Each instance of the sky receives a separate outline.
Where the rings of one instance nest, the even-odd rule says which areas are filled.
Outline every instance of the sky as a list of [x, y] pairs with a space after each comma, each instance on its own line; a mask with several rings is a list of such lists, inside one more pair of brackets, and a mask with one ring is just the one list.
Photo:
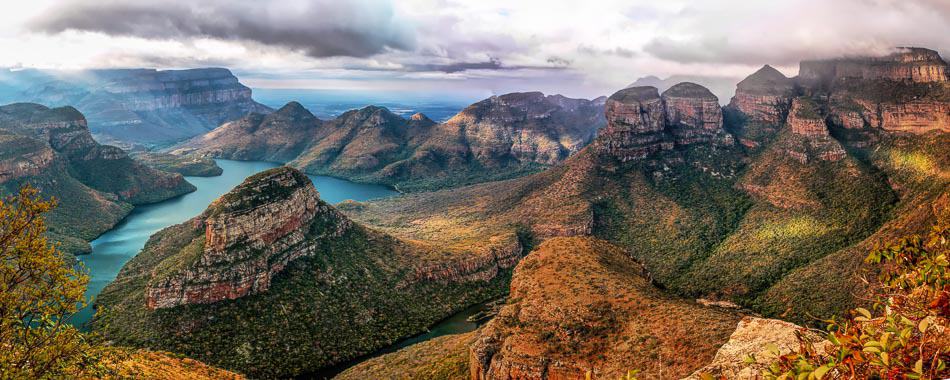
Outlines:
[[923, 46], [950, 54], [950, 0], [587, 0], [577, 1], [555, 0], [190, 0], [51, 0], [5, 1], [0, 19], [0, 68], [76, 69], [146, 67], [164, 69], [202, 67], [229, 67], [250, 87], [399, 91], [499, 93], [536, 90], [578, 97], [605, 96], [643, 76], [698, 75], [741, 79], [767, 63], [795, 76], [799, 60], [854, 55], [885, 54], [897, 46]]

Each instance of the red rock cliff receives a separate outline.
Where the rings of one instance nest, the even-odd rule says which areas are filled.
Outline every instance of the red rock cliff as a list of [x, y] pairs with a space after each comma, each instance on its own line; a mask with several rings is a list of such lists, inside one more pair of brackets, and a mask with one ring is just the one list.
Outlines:
[[185, 304], [208, 303], [237, 298], [266, 291], [270, 285], [271, 279], [291, 262], [312, 253], [314, 240], [339, 237], [354, 225], [327, 204], [319, 200], [318, 194], [308, 178], [295, 169], [281, 167], [250, 177], [242, 184], [213, 203], [205, 213], [194, 221], [195, 228], [204, 228], [204, 234], [184, 249], [194, 250], [192, 262], [182, 264], [184, 268], [163, 273], [161, 268], [156, 270], [147, 289], [147, 306], [152, 309], [172, 307]]

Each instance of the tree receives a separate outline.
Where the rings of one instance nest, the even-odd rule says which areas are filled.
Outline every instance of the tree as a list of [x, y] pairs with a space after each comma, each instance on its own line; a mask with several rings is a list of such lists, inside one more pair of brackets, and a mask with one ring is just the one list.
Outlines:
[[950, 377], [950, 279], [950, 224], [944, 221], [937, 223], [927, 238], [916, 236], [905, 238], [886, 248], [874, 250], [866, 259], [867, 263], [881, 266], [873, 309], [855, 308], [846, 320], [828, 320], [827, 342], [816, 346], [801, 340], [801, 349], [797, 352], [779, 357], [765, 373], [768, 379], [820, 379], [824, 378], [847, 379], [944, 379]]
[[62, 252], [47, 241], [45, 221], [43, 215], [55, 207], [56, 200], [44, 201], [32, 187], [25, 186], [15, 195], [0, 199], [0, 379], [27, 378], [33, 379], [56, 378], [74, 378], [91, 375], [89, 371], [97, 365], [96, 352], [76, 328], [68, 324], [69, 317], [84, 305], [84, 293], [89, 277], [71, 265]]

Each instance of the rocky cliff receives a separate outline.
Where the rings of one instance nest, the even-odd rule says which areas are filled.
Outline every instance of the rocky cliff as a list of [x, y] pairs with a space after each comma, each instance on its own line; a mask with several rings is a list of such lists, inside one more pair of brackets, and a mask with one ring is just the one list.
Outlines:
[[[202, 216], [203, 221], [195, 220], [195, 225], [204, 229], [203, 247], [191, 266], [165, 276], [154, 276], [146, 292], [146, 304], [152, 309], [199, 303], [212, 303], [227, 299], [232, 299], [267, 291], [273, 278], [291, 262], [314, 252], [305, 243], [305, 239], [339, 238], [352, 224], [325, 203], [320, 201], [317, 193], [306, 176], [294, 170], [283, 170], [254, 177], [215, 202]], [[320, 229], [306, 227], [318, 224]]]
[[903, 48], [892, 54], [881, 57], [858, 57], [817, 61], [806, 61], [801, 63], [799, 81], [805, 90], [823, 94], [829, 97], [832, 120], [838, 126], [849, 130], [852, 135], [860, 136], [863, 144], [874, 138], [866, 133], [868, 129], [922, 134], [932, 131], [950, 132], [950, 85], [947, 74], [947, 64], [936, 51], [918, 48]]
[[842, 159], [846, 156], [846, 152], [839, 142], [830, 135], [826, 121], [817, 103], [808, 98], [800, 97], [793, 100], [787, 122], [793, 135], [800, 138], [790, 140], [786, 146], [786, 152], [792, 157], [804, 164], [811, 160], [837, 161]]
[[777, 70], [767, 65], [737, 84], [736, 94], [730, 102], [730, 107], [737, 110], [746, 116], [751, 122], [769, 125], [779, 124], [783, 122], [789, 109], [794, 89], [794, 82]]
[[672, 87], [661, 96], [654, 87], [632, 87], [617, 92], [607, 100], [605, 111], [607, 126], [598, 134], [597, 150], [622, 162], [647, 158], [659, 152], [672, 150], [676, 146], [686, 146], [691, 144], [730, 146], [734, 144], [734, 137], [724, 131], [722, 111], [717, 98], [704, 87], [691, 83], [682, 83]]
[[0, 107], [0, 171], [0, 190], [6, 194], [14, 193], [20, 185], [29, 184], [40, 189], [44, 196], [59, 198], [59, 205], [50, 216], [51, 225], [50, 232], [54, 239], [63, 243], [66, 250], [76, 252], [88, 249], [88, 241], [115, 225], [135, 204], [154, 202], [195, 190], [179, 175], [153, 170], [133, 160], [122, 149], [97, 143], [90, 134], [85, 117], [73, 107], [52, 108], [30, 103], [18, 103]]
[[382, 107], [371, 106], [347, 112], [332, 120], [320, 121], [294, 101], [271, 116], [251, 115], [172, 148], [173, 153], [192, 152], [216, 157], [287, 162], [312, 174], [332, 175], [358, 181], [389, 184], [404, 190], [427, 190], [514, 177], [537, 171], [561, 161], [586, 145], [603, 123], [603, 99], [588, 100], [567, 98], [559, 95], [547, 96], [540, 93], [516, 93], [493, 97], [471, 105], [445, 123], [437, 124], [421, 113], [405, 119]]
[[[430, 325], [474, 303], [502, 294], [513, 265], [521, 255], [517, 240], [498, 240], [494, 250], [490, 241], [483, 251], [450, 248], [422, 241], [403, 240], [356, 223], [319, 199], [319, 195], [305, 174], [286, 166], [256, 174], [217, 200], [198, 217], [155, 234], [142, 252], [126, 264], [116, 279], [99, 295], [93, 328], [119, 344], [173, 349], [210, 363], [237, 370], [254, 377], [282, 377], [300, 375], [374, 351], [397, 340], [420, 332]], [[512, 251], [500, 249], [507, 244]]]
[[53, 105], [71, 105], [83, 111], [89, 119], [91, 131], [102, 140], [124, 146], [165, 144], [207, 132], [225, 121], [236, 119], [250, 112], [270, 112], [269, 108], [253, 101], [251, 89], [243, 85], [229, 70], [221, 68], [202, 69], [181, 70], [122, 69], [118, 70], [90, 70], [66, 73], [30, 70], [19, 74], [21, 81], [27, 83], [15, 97], [19, 100], [24, 100]]
[[799, 80], [810, 86], [831, 86], [833, 82], [841, 80], [884, 80], [901, 82], [924, 83], [941, 83], [950, 81], [947, 64], [936, 51], [922, 48], [897, 48], [895, 52], [888, 55], [877, 57], [853, 57], [838, 59], [811, 61], [803, 61], [800, 66]]

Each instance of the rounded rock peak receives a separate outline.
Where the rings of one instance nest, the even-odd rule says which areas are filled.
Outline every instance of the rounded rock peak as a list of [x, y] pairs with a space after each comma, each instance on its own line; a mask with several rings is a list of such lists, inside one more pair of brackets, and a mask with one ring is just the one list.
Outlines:
[[609, 97], [608, 101], [614, 101], [627, 104], [638, 103], [661, 99], [657, 88], [650, 86], [643, 86], [641, 87], [632, 87], [623, 89], [615, 93]]
[[299, 189], [313, 187], [312, 183], [308, 177], [297, 169], [285, 165], [255, 174], [247, 178], [240, 184], [214, 202], [209, 208], [211, 215], [227, 212], [250, 209], [260, 205], [285, 199]]
[[718, 102], [718, 98], [710, 90], [703, 86], [692, 82], [681, 82], [671, 87], [661, 95], [664, 97], [695, 98], [713, 100]]
[[783, 93], [792, 89], [793, 85], [792, 80], [776, 69], [769, 65], [766, 65], [737, 84], [737, 89], [741, 91], [756, 93]]
[[297, 101], [291, 101], [286, 104], [282, 107], [273, 113], [275, 115], [294, 118], [311, 118], [315, 117], [312, 113]]

